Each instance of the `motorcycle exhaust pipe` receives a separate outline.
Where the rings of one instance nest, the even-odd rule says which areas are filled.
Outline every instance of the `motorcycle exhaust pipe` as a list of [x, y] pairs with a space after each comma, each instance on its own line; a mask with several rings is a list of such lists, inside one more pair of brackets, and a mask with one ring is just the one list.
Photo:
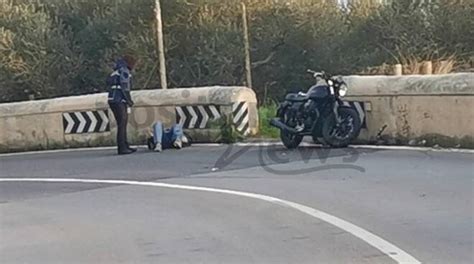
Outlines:
[[272, 120], [271, 118], [270, 125], [271, 125], [275, 127], [281, 129], [279, 130], [284, 130], [288, 132], [293, 134], [297, 134], [298, 132], [297, 130], [288, 126], [282, 122], [281, 123], [280, 118], [273, 118]]

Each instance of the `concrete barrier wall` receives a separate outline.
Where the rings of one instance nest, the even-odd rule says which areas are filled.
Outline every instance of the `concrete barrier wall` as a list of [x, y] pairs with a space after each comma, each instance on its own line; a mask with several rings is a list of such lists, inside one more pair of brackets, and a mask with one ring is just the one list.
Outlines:
[[[0, 152], [28, 150], [115, 145], [115, 139], [116, 125], [112, 113], [108, 108], [106, 94], [93, 94], [95, 95], [75, 96], [62, 98], [14, 103], [0, 104]], [[218, 140], [221, 132], [219, 126], [226, 116], [231, 119], [241, 134], [246, 135], [253, 135], [258, 133], [258, 121], [257, 102], [255, 94], [252, 90], [244, 87], [205, 87], [179, 89], [134, 91], [132, 94], [135, 104], [129, 117], [129, 138], [132, 144], [144, 144], [148, 131], [152, 124], [158, 120], [164, 122], [167, 126], [179, 122], [185, 126], [185, 130], [196, 141], [212, 142]]]
[[[363, 129], [359, 138], [361, 142], [392, 144], [433, 145], [474, 148], [474, 73], [431, 76], [349, 76], [344, 78], [349, 86], [348, 100], [362, 102], [366, 128]], [[25, 150], [114, 145], [115, 139], [115, 122], [106, 102], [106, 93], [53, 99], [5, 104], [0, 104], [0, 152]], [[133, 144], [143, 144], [147, 135], [147, 131], [156, 120], [161, 120], [167, 125], [178, 122], [183, 123], [195, 141], [215, 142], [220, 137], [219, 120], [229, 116], [243, 134], [254, 135], [258, 133], [258, 117], [256, 96], [252, 90], [242, 87], [205, 87], [200, 88], [134, 91], [133, 96], [136, 104], [130, 116], [129, 129], [129, 138]]]
[[360, 140], [366, 142], [376, 142], [388, 144], [403, 144], [418, 145], [474, 148], [474, 73], [469, 73], [427, 76], [349, 76], [345, 78], [349, 88], [348, 100], [363, 102], [365, 108], [367, 129], [363, 130], [360, 136]]

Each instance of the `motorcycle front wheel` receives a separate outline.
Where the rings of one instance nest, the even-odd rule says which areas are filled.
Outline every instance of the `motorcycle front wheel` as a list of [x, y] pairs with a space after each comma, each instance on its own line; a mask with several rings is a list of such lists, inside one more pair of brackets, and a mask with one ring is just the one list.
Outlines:
[[340, 148], [347, 147], [351, 141], [355, 139], [359, 134], [361, 127], [361, 123], [360, 118], [358, 114], [355, 110], [348, 108], [343, 107], [338, 109], [338, 113], [340, 117], [340, 123], [336, 122], [336, 118], [333, 115], [329, 117], [324, 121], [322, 129], [322, 134], [325, 141], [331, 146], [336, 148]]

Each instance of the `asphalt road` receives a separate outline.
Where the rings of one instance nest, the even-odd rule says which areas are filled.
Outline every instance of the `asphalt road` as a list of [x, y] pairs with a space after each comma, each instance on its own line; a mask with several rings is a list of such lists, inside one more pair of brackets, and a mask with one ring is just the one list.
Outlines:
[[[330, 150], [307, 146], [291, 152], [278, 146], [264, 147], [194, 146], [180, 151], [170, 150], [157, 154], [141, 149], [136, 155], [116, 156], [113, 150], [97, 150], [0, 156], [0, 257], [0, 263], [396, 263], [400, 252], [384, 252], [373, 245], [381, 242], [366, 234], [373, 234], [422, 263], [474, 263], [474, 203], [474, 154], [403, 150], [347, 149]], [[6, 178], [64, 179], [101, 180], [121, 180], [125, 182], [39, 182], [1, 181]], [[146, 186], [134, 185], [127, 181], [136, 181], [152, 183]], [[215, 189], [185, 189], [193, 186], [210, 187]], [[308, 206], [308, 214], [299, 205]], [[227, 190], [244, 192], [235, 194]]]

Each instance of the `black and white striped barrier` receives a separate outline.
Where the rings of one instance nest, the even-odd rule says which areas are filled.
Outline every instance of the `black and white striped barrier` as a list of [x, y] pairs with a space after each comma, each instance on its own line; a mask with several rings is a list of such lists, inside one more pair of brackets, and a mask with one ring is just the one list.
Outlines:
[[233, 122], [236, 128], [240, 133], [244, 135], [248, 135], [250, 133], [249, 126], [249, 116], [248, 103], [246, 102], [238, 102], [233, 104], [232, 110], [233, 114]]
[[[175, 106], [176, 116], [176, 123], [180, 124], [183, 128], [188, 129], [204, 129], [209, 128], [209, 121], [213, 121], [218, 120], [222, 117], [221, 110], [220, 106], [212, 105], [196, 105], [192, 106]], [[232, 105], [233, 122], [237, 130], [244, 135], [248, 135], [250, 132], [249, 125], [249, 121], [248, 104], [245, 102], [237, 102]]]
[[108, 116], [108, 110], [96, 110], [98, 111], [75, 112], [62, 113], [63, 119], [63, 126], [65, 134], [72, 134], [93, 133], [97, 133], [110, 131], [110, 122]]
[[196, 106], [178, 106], [175, 108], [176, 114], [176, 123], [180, 124], [183, 128], [190, 129], [203, 129], [208, 128], [209, 121], [217, 120], [221, 118], [220, 107], [215, 105], [198, 105]]

